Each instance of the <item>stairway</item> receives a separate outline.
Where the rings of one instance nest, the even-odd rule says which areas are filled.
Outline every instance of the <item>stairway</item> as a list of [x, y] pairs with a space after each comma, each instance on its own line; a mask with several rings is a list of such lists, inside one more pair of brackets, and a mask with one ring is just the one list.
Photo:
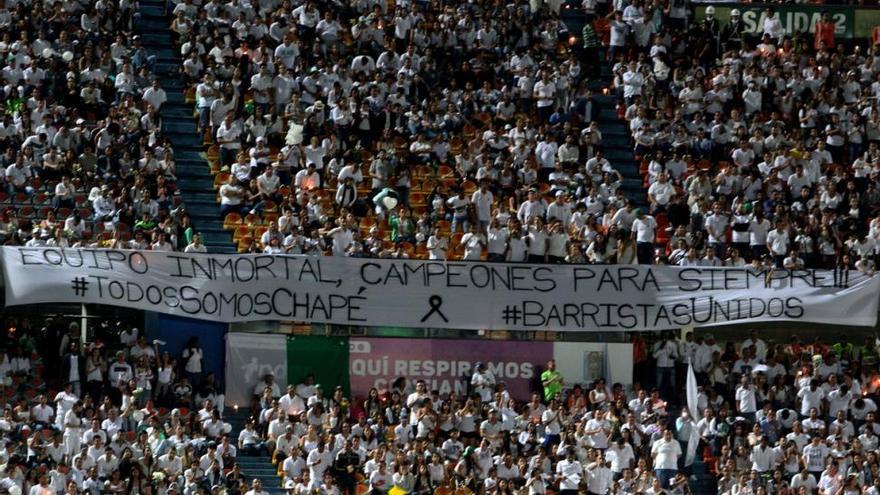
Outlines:
[[[603, 138], [602, 147], [604, 155], [611, 163], [614, 169], [620, 172], [623, 179], [621, 187], [626, 197], [640, 207], [647, 206], [646, 193], [639, 171], [639, 166], [634, 157], [627, 122], [618, 117], [615, 97], [600, 94], [594, 98], [600, 106], [600, 110], [596, 119]], [[602, 67], [602, 82], [607, 87], [611, 81], [610, 74], [607, 67]]]
[[193, 106], [186, 103], [184, 95], [185, 87], [178, 73], [181, 63], [179, 55], [173, 46], [170, 29], [170, 17], [165, 13], [165, 0], [140, 0], [141, 17], [136, 26], [141, 35], [143, 44], [151, 54], [157, 56], [155, 72], [168, 96], [168, 101], [161, 107], [162, 133], [170, 139], [175, 155], [177, 174], [177, 186], [196, 231], [201, 233], [203, 241], [210, 253], [236, 253], [228, 232], [224, 232], [209, 165], [203, 154], [203, 145], [196, 131], [196, 122], [193, 116]]
[[[239, 453], [235, 461], [241, 466], [242, 472], [248, 480], [248, 485], [254, 477], [261, 480], [263, 484], [263, 489], [271, 495], [280, 495], [285, 493], [281, 486], [281, 479], [278, 477], [275, 466], [271, 464], [271, 457], [267, 456], [249, 456]], [[243, 429], [249, 414], [248, 410], [245, 408], [231, 414], [230, 409], [225, 410], [224, 421], [229, 423], [232, 427], [231, 439], [237, 440], [239, 432]]]
[[[596, 102], [600, 107], [596, 120], [603, 137], [602, 148], [605, 156], [611, 163], [614, 169], [620, 172], [623, 179], [621, 187], [626, 197], [640, 207], [647, 205], [646, 191], [643, 187], [642, 178], [639, 173], [639, 166], [633, 155], [630, 135], [626, 121], [618, 118], [616, 106], [617, 102], [615, 96], [603, 94], [603, 88], [609, 88], [612, 80], [610, 67], [602, 61], [599, 78], [589, 78], [588, 85], [592, 91]], [[582, 43], [581, 36], [586, 17], [577, 2], [569, 1], [561, 12], [561, 18], [571, 34], [575, 37], [577, 43]]]
[[[603, 94], [603, 88], [610, 88], [612, 80], [611, 69], [603, 60], [598, 78], [590, 78], [588, 84], [594, 95], [594, 99], [600, 107], [596, 120], [603, 137], [602, 148], [605, 156], [611, 163], [614, 169], [620, 172], [623, 179], [621, 187], [626, 197], [638, 207], [647, 207], [647, 192], [643, 186], [643, 180], [639, 171], [639, 165], [635, 159], [628, 124], [625, 120], [618, 117], [616, 96]], [[712, 495], [716, 492], [716, 478], [709, 472], [709, 465], [704, 462], [702, 452], [698, 452], [691, 470], [689, 485], [694, 495]], [[561, 16], [570, 33], [574, 34], [579, 44], [581, 40], [580, 35], [586, 19], [583, 13], [574, 2], [568, 2], [572, 7], [563, 9]]]

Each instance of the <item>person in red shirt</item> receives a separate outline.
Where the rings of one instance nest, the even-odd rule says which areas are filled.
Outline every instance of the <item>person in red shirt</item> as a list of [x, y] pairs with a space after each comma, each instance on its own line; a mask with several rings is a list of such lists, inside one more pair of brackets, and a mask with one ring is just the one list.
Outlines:
[[821, 18], [816, 24], [814, 35], [814, 47], [817, 51], [822, 48], [831, 49], [835, 46], [835, 35], [836, 23], [831, 19], [830, 14], [826, 11], [822, 11]]

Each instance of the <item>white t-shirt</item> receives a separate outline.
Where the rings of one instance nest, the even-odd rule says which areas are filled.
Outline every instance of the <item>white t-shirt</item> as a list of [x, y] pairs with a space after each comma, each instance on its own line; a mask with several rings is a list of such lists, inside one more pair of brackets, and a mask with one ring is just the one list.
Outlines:
[[651, 448], [651, 452], [654, 457], [654, 469], [678, 469], [677, 461], [682, 454], [681, 448], [678, 442], [674, 438], [668, 441], [664, 439], [660, 439], [653, 444]]
[[770, 222], [766, 219], [762, 219], [759, 223], [757, 220], [753, 219], [750, 224], [750, 231], [749, 229], [750, 237], [750, 245], [755, 246], [759, 245], [762, 246], [766, 245], [767, 235], [771, 227]]
[[390, 489], [392, 485], [392, 477], [390, 473], [381, 474], [377, 469], [370, 476], [370, 486], [371, 490], [375, 490], [384, 493]]
[[754, 388], [750, 386], [749, 388], [738, 387], [736, 391], [736, 399], [739, 403], [740, 409], [739, 411], [743, 413], [749, 413], [756, 412], [756, 408], [757, 402]]
[[202, 367], [201, 363], [203, 355], [201, 349], [197, 348], [193, 349], [184, 349], [182, 356], [186, 361], [185, 370], [190, 373], [199, 373], [202, 371]]
[[463, 235], [461, 239], [461, 244], [464, 245], [464, 254], [463, 259], [466, 260], [478, 261], [481, 259], [482, 251], [482, 246], [485, 242], [485, 239], [483, 235], [479, 233], [470, 233], [470, 232]]
[[537, 105], [540, 108], [548, 107], [552, 105], [556, 90], [555, 82], [549, 81], [545, 83], [542, 81], [537, 81], [534, 86], [533, 91], [538, 96]]
[[636, 235], [637, 242], [644, 243], [654, 243], [654, 237], [657, 226], [656, 222], [652, 216], [648, 216], [646, 215], [641, 218], [637, 218], [633, 221], [632, 228]]
[[784, 231], [780, 233], [778, 230], [774, 229], [767, 234], [767, 242], [775, 255], [784, 255], [788, 253], [790, 243], [788, 233]]
[[667, 205], [670, 201], [675, 192], [674, 187], [669, 183], [656, 182], [650, 186], [648, 191], [653, 197], [656, 203], [663, 206]]
[[822, 388], [817, 387], [815, 391], [809, 389], [809, 387], [805, 387], [798, 391], [797, 397], [801, 400], [800, 414], [808, 416], [810, 408], [816, 407], [821, 413], [821, 401], [825, 398], [825, 394]]
[[559, 462], [557, 465], [556, 473], [563, 478], [560, 482], [560, 490], [578, 490], [579, 484], [583, 477], [583, 468], [580, 462], [576, 460], [570, 461], [566, 459]]

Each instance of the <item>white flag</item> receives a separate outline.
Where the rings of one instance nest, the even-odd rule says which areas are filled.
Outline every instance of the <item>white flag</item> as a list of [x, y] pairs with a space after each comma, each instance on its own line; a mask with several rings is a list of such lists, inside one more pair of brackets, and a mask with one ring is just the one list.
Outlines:
[[692, 423], [690, 436], [688, 440], [686, 455], [684, 465], [688, 466], [694, 463], [698, 444], [700, 439], [696, 424], [700, 417], [698, 405], [698, 390], [696, 376], [692, 364], [689, 359], [686, 382], [686, 392], [687, 406]]

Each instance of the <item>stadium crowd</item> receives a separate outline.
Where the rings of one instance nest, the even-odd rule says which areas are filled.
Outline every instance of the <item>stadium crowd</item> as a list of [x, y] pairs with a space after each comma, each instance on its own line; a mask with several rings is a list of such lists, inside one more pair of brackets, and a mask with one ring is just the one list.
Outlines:
[[0, 76], [2, 80], [3, 120], [0, 131], [0, 240], [7, 244], [37, 246], [85, 246], [167, 250], [186, 248], [193, 236], [185, 210], [180, 209], [175, 186], [175, 159], [168, 140], [162, 133], [159, 111], [168, 98], [154, 72], [156, 57], [148, 52], [133, 28], [139, 18], [137, 2], [78, 2], [54, 3], [6, 2], [0, 9]]
[[[343, 256], [545, 262], [738, 266], [752, 262], [779, 267], [847, 267], [873, 273], [878, 236], [877, 133], [877, 48], [848, 48], [836, 42], [834, 24], [825, 13], [814, 34], [786, 31], [772, 7], [762, 16], [759, 36], [749, 36], [737, 10], [722, 25], [710, 5], [699, 18], [686, 3], [586, 2], [582, 5], [557, 2], [503, 5], [360, 2], [348, 4], [285, 3], [176, 5], [173, 27], [214, 167], [221, 213], [241, 252], [329, 254]], [[593, 95], [599, 91], [617, 96], [618, 115], [627, 122], [645, 191], [627, 199], [618, 165], [603, 156], [603, 133], [596, 120], [605, 99]], [[571, 9], [583, 9], [587, 22], [581, 33], [572, 33], [560, 17]], [[597, 76], [604, 65], [612, 70], [609, 88]]]
[[[685, 1], [541, 2], [358, 2], [181, 0], [169, 2], [171, 27], [218, 185], [219, 212], [244, 251], [552, 263], [599, 263], [853, 268], [873, 273], [880, 228], [878, 214], [880, 48], [838, 45], [830, 19], [817, 23], [815, 35], [787, 33], [771, 7], [762, 21], [759, 40], [748, 37], [736, 11], [722, 24], [709, 6], [699, 18]], [[280, 391], [270, 377], [256, 387], [253, 420], [237, 435], [224, 423], [222, 387], [202, 369], [203, 354], [195, 341], [174, 356], [125, 326], [108, 342], [79, 342], [79, 328], [53, 321], [58, 338], [40, 348], [24, 325], [8, 338], [0, 359], [4, 406], [0, 494], [266, 494], [235, 462], [237, 455], [270, 454], [288, 493], [355, 494], [362, 485], [375, 494], [461, 489], [479, 494], [688, 494], [687, 442], [695, 428], [701, 441], [696, 454], [717, 478], [718, 494], [880, 495], [877, 347], [875, 343], [766, 343], [757, 336], [721, 347], [707, 333], [648, 344], [634, 335], [635, 377], [654, 375], [652, 384], [570, 383], [549, 365], [534, 397], [511, 397], [485, 367], [469, 379], [471, 394], [442, 396], [405, 377], [384, 393], [356, 399], [307, 381]], [[4, 118], [0, 132], [2, 179], [0, 234], [6, 244], [205, 251], [175, 191], [174, 154], [162, 133], [158, 111], [167, 98], [153, 72], [154, 60], [131, 30], [138, 17], [136, 2], [9, 3], [0, 8]], [[643, 196], [626, 199], [617, 165], [603, 156], [603, 135], [597, 121], [605, 90], [616, 97], [645, 186]], [[698, 418], [681, 411], [680, 390], [689, 358], [701, 384]], [[578, 34], [560, 20], [561, 9], [582, 9], [588, 21]], [[611, 86], [603, 89], [595, 76], [609, 70]]]
[[673, 264], [739, 265], [751, 258], [767, 258], [779, 268], [846, 267], [873, 273], [878, 234], [877, 147], [880, 136], [876, 74], [877, 46], [863, 51], [857, 42], [850, 50], [835, 41], [835, 25], [826, 11], [811, 36], [807, 33], [786, 33], [772, 6], [762, 15], [761, 40], [752, 44], [743, 34], [744, 25], [737, 8], [730, 11], [730, 20], [721, 27], [710, 5], [686, 37], [685, 46], [700, 46], [687, 61], [675, 56], [661, 34], [643, 42], [643, 49], [635, 59], [615, 61], [615, 83], [645, 180], [653, 225], [665, 226], [666, 253]]
[[[872, 273], [880, 232], [877, 185], [880, 133], [876, 96], [877, 48], [837, 44], [833, 22], [825, 14], [812, 34], [786, 32], [771, 6], [763, 16], [760, 39], [748, 35], [736, 9], [722, 25], [709, 5], [701, 18], [684, 2], [644, 5], [640, 2], [434, 5], [373, 2], [318, 4], [189, 2], [170, 2], [172, 30], [211, 160], [222, 218], [242, 251], [550, 263], [594, 263], [853, 268]], [[64, 7], [59, 13], [36, 13], [47, 22], [25, 22], [26, 8], [7, 9], [6, 26], [28, 27], [0, 44], [9, 61], [3, 71], [6, 101], [0, 231], [5, 243], [35, 246], [89, 246], [202, 252], [206, 249], [175, 192], [174, 154], [162, 133], [158, 111], [168, 98], [151, 72], [154, 61], [130, 30], [137, 11], [126, 3], [119, 7]], [[600, 90], [619, 97], [618, 112], [628, 125], [645, 192], [626, 199], [617, 165], [603, 156], [603, 136], [596, 119], [604, 100], [594, 97], [602, 67], [611, 68], [611, 85]], [[587, 21], [581, 33], [571, 33], [560, 10], [582, 9]]]
[[[765, 342], [755, 330], [745, 341], [718, 346], [711, 334], [688, 334], [680, 341], [666, 334], [649, 347], [640, 335], [632, 334], [636, 377], [652, 377], [649, 368], [656, 367], [656, 388], [645, 388], [637, 381], [630, 387], [600, 378], [591, 383], [569, 383], [551, 360], [540, 375], [540, 384], [531, 397], [512, 397], [484, 363], [476, 363], [465, 395], [429, 390], [423, 380], [400, 377], [386, 390], [370, 389], [368, 397], [349, 401], [341, 387], [326, 393], [309, 378], [282, 391], [268, 379], [255, 387], [255, 413], [242, 436], [258, 450], [271, 453], [287, 493], [358, 493], [358, 484], [374, 495], [389, 493], [530, 494], [560, 493], [669, 495], [690, 493], [690, 463], [686, 459], [692, 432], [697, 432], [695, 453], [713, 475], [713, 493], [728, 495], [751, 494], [873, 495], [880, 492], [876, 414], [878, 346], [872, 337], [859, 346], [842, 337], [831, 346], [818, 339], [804, 344], [795, 336], [787, 343]], [[679, 389], [689, 361], [693, 364], [699, 385], [696, 418], [680, 407]]]
[[[711, 487], [696, 492], [721, 494], [876, 495], [880, 492], [880, 424], [876, 421], [879, 380], [880, 346], [874, 338], [852, 343], [842, 334], [833, 345], [817, 339], [804, 343], [795, 335], [787, 342], [764, 341], [756, 330], [741, 342], [717, 343], [711, 334], [662, 335], [649, 345], [640, 334], [632, 334], [634, 383], [578, 382], [559, 373], [553, 360], [540, 369], [531, 396], [513, 397], [485, 363], [475, 363], [472, 376], [462, 377], [465, 393], [430, 390], [420, 378], [400, 376], [384, 390], [371, 389], [366, 396], [348, 397], [342, 387], [327, 390], [311, 376], [282, 390], [269, 373], [253, 387], [253, 402], [240, 432], [224, 421], [224, 388], [214, 375], [204, 372], [205, 353], [194, 338], [176, 350], [159, 341], [148, 342], [138, 329], [122, 323], [102, 324], [87, 343], [81, 340], [81, 327], [59, 316], [49, 318], [37, 329], [31, 319], [8, 320], [0, 356], [3, 444], [0, 453], [0, 494], [225, 494], [268, 495], [261, 479], [249, 476], [239, 463], [243, 456], [267, 456], [277, 468], [278, 484], [287, 494], [512, 494], [675, 495], [692, 493], [695, 465], [708, 472]], [[688, 413], [682, 390], [688, 363], [692, 363], [698, 385], [695, 418]], [[696, 465], [687, 460], [689, 441], [695, 442]]]
[[237, 454], [236, 442], [229, 443], [230, 425], [220, 420], [224, 405], [224, 389], [212, 373], [203, 373], [204, 353], [195, 338], [180, 349], [168, 349], [163, 341], [148, 342], [138, 329], [121, 322], [92, 330], [93, 337], [87, 343], [79, 325], [58, 315], [40, 321], [44, 326], [35, 326], [36, 319], [5, 319], [0, 354], [0, 394], [2, 402], [0, 469], [0, 493], [12, 495], [98, 494], [113, 495], [216, 493], [221, 486], [228, 494], [248, 492], [242, 473], [230, 468]]

